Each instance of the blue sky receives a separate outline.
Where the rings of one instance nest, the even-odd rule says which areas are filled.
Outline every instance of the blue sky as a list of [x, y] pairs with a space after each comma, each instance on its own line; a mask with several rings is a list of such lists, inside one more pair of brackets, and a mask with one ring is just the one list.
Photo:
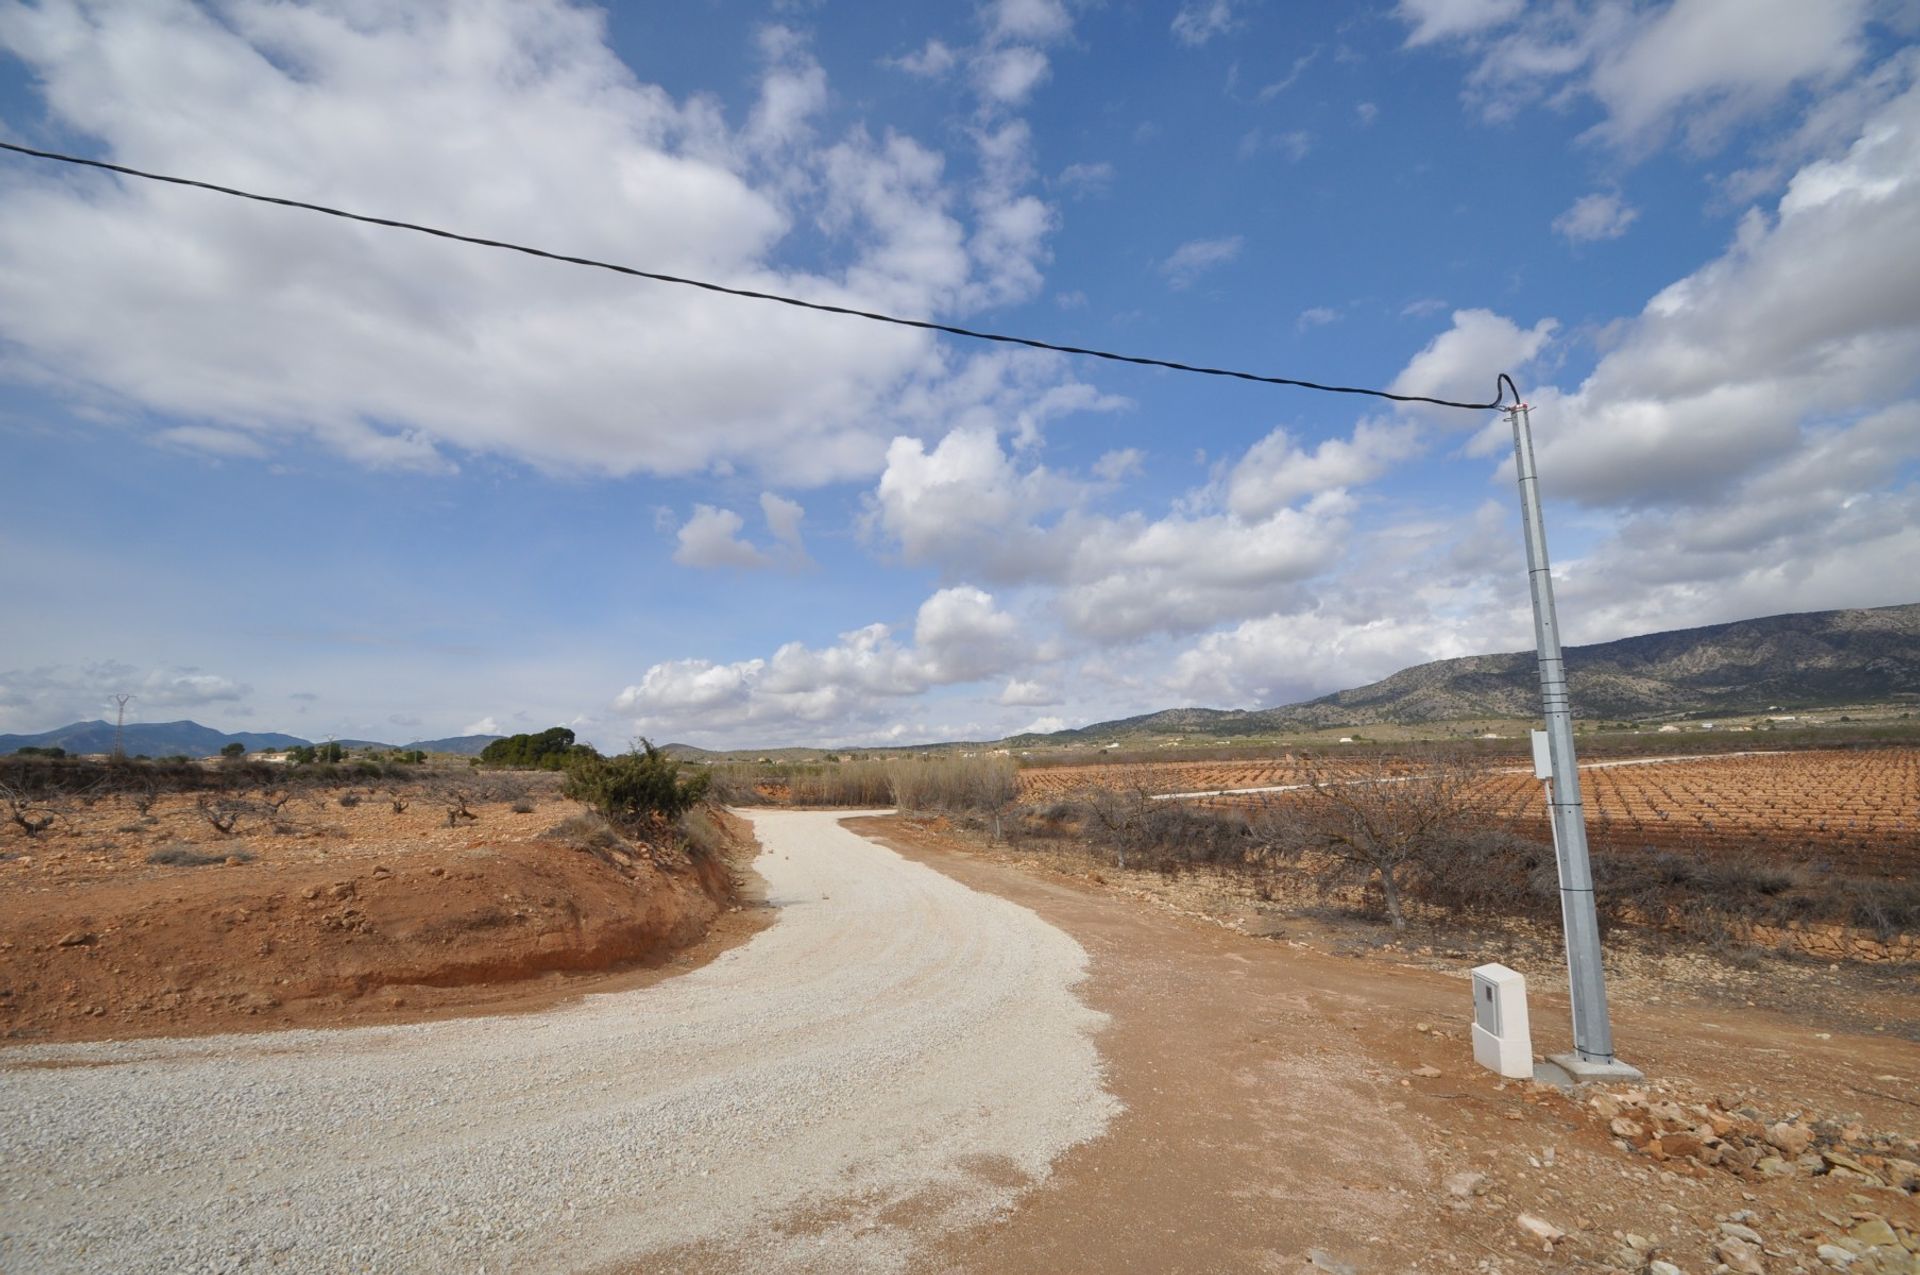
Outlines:
[[[1000, 1], [936, 7], [821, 2], [585, 6], [553, 0], [382, 4], [0, 3], [0, 130], [10, 140], [652, 268], [913, 316], [1262, 372], [1482, 400], [1506, 370], [1532, 400], [1567, 635], [1576, 642], [1786, 611], [1915, 601], [1920, 457], [1920, 8], [1900, 0], [1678, 0], [1675, 4], [1417, 0], [1357, 5]], [[0, 731], [45, 730], [132, 692], [138, 718], [395, 740], [566, 723], [609, 748], [639, 735], [722, 746], [992, 737], [1186, 704], [1262, 707], [1361, 683], [1422, 660], [1527, 645], [1530, 633], [1505, 429], [1494, 414], [1439, 412], [1020, 352], [757, 305], [9, 157], [0, 160], [0, 578]]]

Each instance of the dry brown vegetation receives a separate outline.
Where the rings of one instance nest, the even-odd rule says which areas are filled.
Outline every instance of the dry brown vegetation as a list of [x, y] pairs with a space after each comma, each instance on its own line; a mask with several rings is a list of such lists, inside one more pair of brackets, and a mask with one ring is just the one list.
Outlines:
[[[1260, 762], [1055, 767], [1021, 772], [1025, 803], [1008, 837], [1124, 869], [1150, 868], [1168, 877], [1203, 871], [1237, 878], [1259, 900], [1285, 895], [1373, 912], [1398, 927], [1410, 912], [1437, 924], [1503, 917], [1550, 923], [1558, 917], [1557, 875], [1539, 782], [1505, 764], [1426, 751], [1324, 755], [1302, 753]], [[1609, 764], [1584, 772], [1602, 922], [1717, 946], [1762, 945], [1868, 959], [1913, 959], [1920, 951], [1920, 887], [1913, 812], [1920, 807], [1920, 754], [1908, 749], [1703, 758], [1648, 765]], [[1257, 785], [1274, 791], [1175, 798], [1166, 795]]]

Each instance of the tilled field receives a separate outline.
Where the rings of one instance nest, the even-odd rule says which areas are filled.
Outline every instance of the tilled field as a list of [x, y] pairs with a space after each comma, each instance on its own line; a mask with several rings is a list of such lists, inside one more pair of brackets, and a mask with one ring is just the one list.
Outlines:
[[[1852, 874], [1897, 876], [1920, 870], [1920, 749], [1810, 751], [1599, 761], [1582, 766], [1581, 782], [1594, 846], [1623, 851], [1658, 849], [1710, 855], [1764, 855], [1772, 861], [1842, 868]], [[1149, 794], [1222, 793], [1259, 787], [1282, 791], [1193, 798], [1215, 804], [1286, 803], [1300, 798], [1284, 789], [1310, 781], [1308, 766], [1294, 757], [1263, 761], [1035, 768], [1021, 772], [1022, 799], [1038, 802], [1101, 786]], [[1496, 762], [1477, 784], [1475, 799], [1494, 815], [1515, 820], [1523, 832], [1548, 837], [1543, 789], [1526, 768]], [[1381, 773], [1368, 762], [1315, 760], [1322, 776], [1362, 782]]]

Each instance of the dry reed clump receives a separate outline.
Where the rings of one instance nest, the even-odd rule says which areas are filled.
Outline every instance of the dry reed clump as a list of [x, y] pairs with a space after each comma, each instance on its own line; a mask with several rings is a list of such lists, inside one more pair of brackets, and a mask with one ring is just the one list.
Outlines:
[[875, 808], [893, 806], [916, 811], [994, 815], [1007, 811], [1017, 798], [1017, 769], [1009, 756], [961, 755], [797, 763], [721, 763], [708, 767], [711, 794], [726, 804], [745, 805], [779, 804]]

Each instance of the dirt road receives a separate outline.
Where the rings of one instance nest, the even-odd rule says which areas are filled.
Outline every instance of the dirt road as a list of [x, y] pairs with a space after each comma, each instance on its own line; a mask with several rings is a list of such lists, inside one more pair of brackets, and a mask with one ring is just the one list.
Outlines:
[[775, 925], [703, 968], [650, 989], [601, 997], [546, 1014], [352, 1030], [17, 1048], [0, 1054], [0, 1270], [575, 1270], [599, 1268], [900, 1269], [914, 1237], [992, 1219], [1070, 1147], [1100, 1135], [1115, 1112], [1092, 1037], [1104, 1020], [1074, 996], [1087, 962], [1080, 945], [1024, 908], [968, 888], [839, 827], [840, 814], [773, 812], [754, 815]]
[[[1712, 1269], [1724, 1220], [1765, 1234], [1767, 1245], [1810, 1271], [1836, 1220], [1878, 1216], [1920, 1232], [1916, 1200], [1835, 1177], [1742, 1176], [1636, 1153], [1614, 1141], [1605, 1115], [1549, 1089], [1503, 1083], [1470, 1064], [1460, 975], [1252, 938], [1076, 878], [1015, 867], [907, 819], [855, 821], [905, 858], [839, 826], [844, 812], [755, 814], [776, 924], [707, 966], [654, 987], [538, 1014], [347, 1031], [19, 1048], [0, 1052], [0, 1270], [584, 1270], [609, 1275], [750, 1270], [996, 1272], [1530, 1272], [1645, 1269], [1645, 1252], [1620, 1256], [1628, 1234], [1687, 1272]], [[1875, 1129], [1906, 1129], [1920, 1061], [1915, 1045], [1866, 1026], [1662, 996], [1617, 1005], [1617, 1029], [1649, 1072], [1773, 1113], [1853, 1111]], [[1536, 996], [1536, 1046], [1564, 1049], [1565, 993], [1543, 977]]]

